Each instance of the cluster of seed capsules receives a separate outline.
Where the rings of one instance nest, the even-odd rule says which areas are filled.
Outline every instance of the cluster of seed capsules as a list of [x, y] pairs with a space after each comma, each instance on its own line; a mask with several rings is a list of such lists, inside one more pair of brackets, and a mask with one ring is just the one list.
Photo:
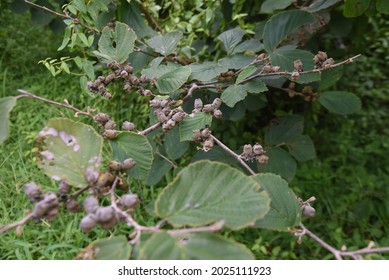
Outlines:
[[240, 156], [243, 160], [248, 161], [257, 161], [260, 165], [264, 165], [268, 162], [269, 158], [270, 157], [266, 156], [266, 152], [260, 144], [256, 143], [253, 147], [251, 144], [245, 144], [243, 148], [243, 152]]
[[327, 54], [327, 53], [321, 51], [317, 51], [319, 52], [314, 56], [313, 60], [315, 67], [315, 69], [320, 69], [324, 68], [325, 69], [330, 67], [335, 63], [334, 59], [330, 57], [330, 59]]
[[202, 100], [199, 98], [194, 100], [194, 108], [192, 112], [192, 113], [203, 112], [212, 114], [214, 117], [218, 119], [222, 117], [222, 113], [219, 109], [222, 103], [222, 100], [219, 98], [215, 98], [212, 103], [204, 105]]
[[165, 99], [156, 98], [150, 101], [150, 106], [154, 108], [154, 114], [157, 118], [158, 122], [162, 124], [162, 130], [165, 132], [169, 131], [179, 123], [182, 122], [186, 115], [186, 114], [181, 106], [176, 107], [171, 109], [171, 106], [175, 102], [171, 98]]
[[[95, 122], [99, 125], [103, 127], [103, 137], [106, 139], [110, 140], [115, 139], [118, 134], [121, 131], [115, 130], [116, 126], [116, 123], [112, 120], [108, 114], [102, 113], [97, 113], [93, 118]], [[126, 121], [122, 123], [122, 127], [121, 127], [123, 131], [134, 131], [136, 127], [134, 123]]]
[[209, 128], [207, 127], [205, 128], [200, 130], [196, 130], [192, 131], [192, 138], [194, 141], [203, 143], [202, 146], [203, 144], [202, 150], [206, 152], [207, 152], [212, 149], [212, 148], [214, 145], [214, 141], [212, 137], [211, 136], [211, 132]]
[[117, 79], [124, 79], [123, 91], [129, 92], [134, 86], [139, 92], [139, 93], [145, 96], [151, 96], [152, 92], [148, 89], [144, 89], [141, 84], [142, 83], [149, 82], [153, 85], [153, 80], [148, 80], [145, 74], [138, 78], [137, 76], [133, 74], [133, 67], [128, 64], [122, 65], [117, 62], [111, 62], [106, 65], [114, 72], [109, 72], [107, 76], [99, 76], [95, 81], [91, 81], [87, 82], [87, 86], [89, 90], [94, 93], [97, 93], [106, 98], [111, 100], [112, 96], [107, 89], [107, 86], [113, 81]]

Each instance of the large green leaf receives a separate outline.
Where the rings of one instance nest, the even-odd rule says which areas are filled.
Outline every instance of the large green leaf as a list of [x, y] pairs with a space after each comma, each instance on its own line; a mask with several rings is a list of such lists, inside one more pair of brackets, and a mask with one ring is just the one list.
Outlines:
[[229, 69], [239, 69], [243, 68], [247, 66], [254, 61], [255, 57], [256, 56], [248, 56], [241, 54], [236, 54], [234, 55], [225, 57], [219, 60], [218, 63], [224, 67], [228, 68]]
[[389, 14], [389, 2], [386, 0], [377, 0], [376, 5], [376, 9], [377, 7], [378, 12], [386, 14]]
[[282, 12], [273, 16], [266, 22], [263, 33], [264, 47], [266, 51], [270, 52], [274, 50], [288, 35], [296, 30], [301, 26], [307, 24], [313, 23], [315, 20], [314, 16], [307, 12], [299, 10], [292, 10], [288, 11]]
[[191, 73], [191, 68], [188, 66], [183, 66], [175, 69], [160, 76], [157, 81], [156, 85], [158, 89], [161, 94], [168, 94], [173, 92], [179, 89], [188, 79]]
[[234, 107], [234, 105], [238, 102], [242, 100], [247, 96], [247, 92], [244, 85], [236, 84], [232, 84], [234, 85], [230, 85], [227, 89], [225, 89], [221, 95], [221, 98], [224, 103], [230, 107]]
[[265, 143], [268, 145], [277, 145], [282, 144], [293, 143], [297, 137], [298, 137], [303, 133], [304, 125], [304, 119], [300, 116], [294, 115], [286, 116], [279, 119], [270, 124], [267, 129], [265, 133]]
[[158, 233], [153, 235], [140, 246], [139, 255], [140, 259], [155, 260], [183, 260], [187, 259], [198, 260], [227, 260], [254, 259], [253, 255], [244, 245], [215, 234], [205, 233], [185, 235], [185, 242], [181, 241], [182, 236], [173, 237], [166, 233]]
[[309, 12], [313, 13], [326, 9], [331, 6], [343, 0], [314, 0], [305, 10]]
[[7, 139], [9, 132], [9, 114], [10, 112], [16, 104], [17, 98], [15, 97], [3, 97], [5, 98], [0, 98], [0, 145]]
[[176, 126], [166, 134], [164, 139], [165, 139], [164, 145], [166, 153], [170, 159], [175, 160], [183, 156], [188, 149], [190, 144], [186, 141], [184, 141], [180, 142], [179, 128], [180, 127]]
[[357, 17], [361, 15], [368, 9], [370, 2], [370, 0], [347, 0], [344, 5], [343, 10], [344, 15], [347, 17]]
[[335, 85], [338, 80], [342, 77], [343, 73], [343, 66], [338, 67], [332, 68], [322, 72], [321, 75], [320, 86], [320, 90], [322, 91], [326, 89], [327, 89], [333, 85]]
[[240, 43], [245, 33], [242, 29], [238, 28], [234, 28], [226, 31], [221, 34], [217, 37], [222, 43], [225, 50], [226, 50], [227, 54], [231, 54], [236, 46]]
[[299, 162], [306, 161], [312, 159], [316, 157], [316, 153], [314, 145], [311, 138], [307, 135], [300, 135], [300, 136], [296, 138], [294, 142], [289, 144], [291, 154], [296, 160], [301, 161]]
[[116, 61], [120, 63], [124, 63], [128, 58], [129, 54], [133, 52], [134, 44], [137, 37], [134, 31], [127, 25], [123, 23], [116, 22], [115, 29], [113, 32], [108, 26], [104, 27], [103, 31], [98, 43], [98, 51], [94, 51], [94, 54], [98, 57], [101, 62], [106, 63]]
[[274, 12], [276, 10], [281, 10], [291, 5], [292, 1], [293, 0], [276, 0], [278, 1], [270, 0], [266, 0], [262, 3], [261, 8], [261, 12], [270, 14]]
[[110, 238], [95, 241], [92, 244], [94, 251], [94, 258], [98, 260], [127, 260], [130, 258], [131, 250], [131, 246], [129, 245], [126, 237], [122, 235], [117, 236]]
[[247, 92], [255, 94], [267, 91], [268, 90], [265, 83], [260, 79], [258, 78], [256, 78], [244, 84], [244, 87]]
[[209, 81], [215, 78], [221, 74], [225, 72], [229, 69], [227, 67], [217, 62], [210, 62], [208, 61], [201, 64], [194, 63], [189, 65], [192, 71], [189, 80]]
[[156, 185], [169, 171], [172, 167], [171, 164], [164, 159], [160, 156], [159, 155], [155, 155], [151, 169], [149, 173], [146, 181], [146, 185]]
[[254, 66], [250, 66], [246, 68], [241, 72], [240, 72], [237, 78], [236, 79], [235, 83], [238, 84], [245, 80], [245, 79], [249, 77], [256, 72], [257, 68]]
[[359, 98], [354, 94], [349, 92], [339, 91], [326, 91], [321, 94], [319, 98], [320, 104], [333, 113], [346, 115], [344, 114], [351, 114], [357, 112], [361, 107], [361, 102]]
[[164, 56], [168, 56], [176, 50], [178, 42], [182, 39], [183, 35], [181, 31], [174, 31], [163, 35], [159, 35], [151, 38], [146, 41], [147, 44], [155, 51], [159, 53]]
[[159, 196], [156, 202], [156, 211], [158, 216], [165, 219], [174, 226], [178, 227], [186, 225], [195, 226], [200, 226], [223, 220], [226, 227], [233, 229], [237, 229], [245, 227], [253, 223], [256, 219], [262, 219], [269, 209], [270, 200], [265, 192], [260, 192], [260, 186], [252, 179], [236, 169], [222, 163], [206, 161], [198, 161], [183, 169], [177, 176], [162, 192]]
[[94, 180], [88, 178], [92, 178], [96, 176], [100, 169], [101, 156], [103, 139], [91, 126], [75, 122], [69, 119], [58, 118], [49, 120], [47, 126], [38, 134], [41, 139], [39, 150], [42, 158], [38, 162], [38, 164], [45, 174], [56, 180], [64, 179], [71, 185], [77, 188], [82, 188]]
[[147, 77], [148, 79], [157, 78], [161, 77], [161, 76], [174, 70], [178, 68], [179, 66], [175, 64], [169, 64], [165, 65], [161, 65], [154, 67], [143, 69], [141, 73]]
[[274, 147], [267, 150], [267, 154], [266, 154], [269, 158], [267, 164], [258, 166], [259, 171], [263, 173], [274, 173], [279, 175], [288, 181], [292, 180], [296, 172], [296, 162], [288, 152], [283, 149], [279, 147]]
[[199, 130], [211, 125], [212, 119], [212, 115], [208, 113], [199, 112], [192, 115], [187, 115], [182, 122], [179, 127], [180, 139], [180, 141], [185, 141], [192, 140], [193, 136], [192, 132], [195, 130]]
[[263, 219], [256, 221], [255, 227], [271, 229], [272, 230], [287, 231], [294, 228], [292, 227], [299, 225], [301, 217], [301, 211], [299, 203], [293, 191], [288, 187], [288, 183], [279, 176], [271, 173], [265, 173], [263, 174], [259, 174], [253, 177], [269, 195], [271, 199], [270, 210]]
[[[274, 50], [270, 55], [271, 64], [275, 65], [280, 66], [282, 70], [290, 71], [290, 72], [294, 70], [294, 61], [299, 59], [303, 63], [303, 67], [304, 71], [311, 70], [314, 68], [313, 59], [314, 55], [310, 52], [298, 49], [288, 47], [285, 47]], [[295, 82], [300, 83], [308, 83], [320, 80], [320, 73], [312, 73], [308, 74], [301, 74], [299, 79]]]
[[121, 132], [115, 139], [110, 142], [112, 148], [114, 160], [123, 161], [128, 158], [132, 158], [136, 161], [136, 165], [128, 171], [128, 174], [132, 176], [137, 179], [146, 179], [151, 168], [153, 160], [153, 155], [152, 148], [148, 140], [145, 136], [136, 133], [130, 132]]
[[234, 48], [233, 53], [233, 54], [237, 53], [246, 52], [246, 51], [254, 53], [263, 50], [263, 45], [259, 40], [255, 39], [251, 39], [244, 41], [239, 44]]

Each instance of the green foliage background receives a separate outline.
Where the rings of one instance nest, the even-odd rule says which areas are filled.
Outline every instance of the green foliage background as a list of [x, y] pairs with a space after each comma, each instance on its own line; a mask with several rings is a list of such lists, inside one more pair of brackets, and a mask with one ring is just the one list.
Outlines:
[[[341, 116], [330, 114], [323, 108], [290, 98], [281, 92], [272, 92], [266, 109], [268, 116], [259, 115], [257, 111], [253, 111], [234, 122], [217, 122], [216, 131], [229, 146], [238, 147], [245, 143], [258, 141], [264, 135], [258, 135], [258, 127], [267, 123], [274, 112], [274, 103], [285, 112], [306, 112], [304, 133], [310, 135], [316, 147], [317, 158], [298, 165], [296, 176], [290, 184], [296, 194], [304, 198], [314, 196], [318, 199], [314, 204], [317, 211], [315, 218], [303, 221], [309, 228], [333, 246], [339, 248], [344, 244], [350, 249], [364, 248], [372, 240], [379, 246], [389, 246], [389, 191], [389, 160], [387, 156], [389, 145], [388, 111], [389, 97], [389, 82], [387, 78], [387, 64], [389, 53], [389, 19], [387, 15], [378, 13], [372, 9], [355, 18], [346, 18], [340, 6], [332, 11], [330, 24], [307, 44], [312, 51], [324, 50], [338, 61], [358, 53], [364, 54], [361, 59], [344, 67], [344, 75], [332, 90], [345, 90], [356, 93], [362, 100], [362, 110], [353, 115]], [[20, 15], [11, 11], [11, 1], [4, 1], [0, 10], [0, 97], [16, 94], [16, 88], [23, 88], [50, 99], [61, 101], [65, 98], [73, 105], [83, 108], [89, 106], [113, 112], [118, 116], [145, 123], [146, 103], [136, 98], [123, 100], [113, 107], [106, 101], [86, 95], [80, 91], [78, 79], [64, 74], [54, 78], [38, 61], [49, 57], [56, 58], [67, 54], [55, 52], [62, 42], [62, 34], [53, 32], [47, 25], [32, 24], [30, 11]], [[40, 173], [34, 162], [34, 144], [36, 135], [49, 118], [73, 114], [48, 105], [24, 99], [11, 114], [11, 136], [0, 149], [0, 224], [8, 224], [23, 217], [23, 209], [29, 209], [28, 199], [22, 192], [23, 184], [30, 180], [40, 182], [50, 190], [56, 185]], [[151, 1], [146, 3], [146, 8], [161, 22], [166, 30], [180, 29], [185, 34], [181, 46], [194, 45], [202, 59], [213, 59], [221, 56], [220, 46], [212, 38], [229, 28], [239, 26], [249, 33], [264, 27], [254, 22], [266, 19], [267, 15], [257, 15], [261, 6], [250, 3], [258, 1], [223, 1], [223, 9], [218, 9], [218, 1], [193, 1], [193, 5], [181, 0], [177, 1]], [[0, 236], [0, 259], [72, 259], [83, 248], [96, 239], [125, 232], [125, 228], [120, 227], [110, 232], [96, 230], [89, 234], [79, 232], [78, 225], [81, 215], [64, 214], [50, 224], [30, 224], [24, 227], [24, 234], [16, 237], [13, 231]], [[222, 234], [245, 244], [255, 255], [257, 259], [325, 259], [333, 257], [310, 239], [304, 237], [302, 245], [298, 245], [295, 237], [287, 233], [250, 229], [232, 233], [227, 231]], [[140, 217], [146, 212], [146, 202], [154, 199], [159, 188], [172, 180], [173, 173], [168, 173], [160, 184], [143, 191], [144, 202]], [[154, 221], [150, 218], [141, 222], [152, 225]], [[382, 256], [372, 255], [366, 257], [376, 259]], [[132, 104], [130, 110], [121, 104]], [[226, 20], [214, 20], [220, 16]]]

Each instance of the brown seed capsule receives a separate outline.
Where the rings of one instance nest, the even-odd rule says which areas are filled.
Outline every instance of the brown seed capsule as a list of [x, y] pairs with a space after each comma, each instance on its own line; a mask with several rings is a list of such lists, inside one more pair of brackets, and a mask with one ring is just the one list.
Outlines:
[[176, 122], [174, 120], [170, 119], [165, 123], [171, 128], [173, 128], [176, 124]]
[[24, 185], [24, 191], [28, 197], [31, 203], [32, 202], [38, 202], [40, 199], [41, 201], [42, 193], [42, 189], [33, 182], [31, 182]]
[[316, 210], [311, 206], [309, 205], [304, 205], [302, 208], [302, 214], [305, 216], [310, 217], [314, 217], [315, 215]]
[[272, 66], [271, 68], [271, 72], [276, 72], [280, 71], [281, 67], [279, 66]]
[[154, 94], [148, 89], [147, 89], [143, 91], [142, 95], [145, 96], [151, 96]]
[[133, 71], [133, 67], [129, 65], [125, 65], [124, 68], [125, 71], [129, 73], [132, 73]]
[[300, 73], [296, 70], [294, 70], [291, 75], [292, 80], [296, 81], [297, 80], [300, 78]]
[[87, 213], [95, 213], [99, 206], [99, 203], [96, 197], [92, 196], [88, 196], [83, 202], [83, 206], [84, 208]]
[[168, 106], [169, 102], [169, 100], [165, 99], [161, 101], [160, 106], [163, 108], [167, 106]]
[[263, 65], [262, 72], [265, 73], [271, 73], [272, 71], [272, 67], [269, 65], [265, 65], [264, 67]]
[[110, 120], [104, 125], [105, 130], [106, 129], [111, 130], [115, 128], [116, 127], [116, 123], [114, 121]]
[[303, 70], [303, 65], [301, 60], [295, 60], [294, 63], [294, 69], [298, 71], [298, 72], [302, 72]]
[[166, 122], [167, 120], [167, 118], [165, 114], [163, 113], [165, 112], [160, 111], [158, 112], [157, 112], [156, 116], [159, 122], [162, 123]]
[[106, 129], [103, 133], [103, 137], [106, 139], [111, 140], [115, 139], [118, 133], [117, 131], [110, 129]]
[[112, 73], [109, 73], [105, 79], [104, 83], [107, 85], [108, 84], [114, 80], [116, 76], [115, 74], [111, 72]]
[[94, 121], [102, 125], [103, 125], [110, 120], [110, 116], [107, 114], [101, 113], [96, 114], [94, 117], [93, 116]]
[[200, 140], [201, 140], [201, 134], [200, 130], [193, 130], [192, 132], [192, 136], [193, 140], [197, 141]]
[[109, 169], [115, 171], [119, 171], [123, 169], [123, 164], [121, 162], [115, 161], [110, 161], [108, 164]]
[[98, 91], [102, 93], [105, 92], [106, 88], [105, 90], [105, 85], [104, 84], [100, 84], [97, 89], [98, 89]]
[[80, 229], [84, 232], [88, 232], [92, 230], [96, 225], [97, 224], [96, 220], [96, 216], [93, 214], [87, 214], [80, 222]]
[[260, 155], [264, 154], [264, 150], [262, 146], [260, 144], [256, 143], [253, 147], [253, 150], [254, 154], [259, 155]]
[[139, 200], [137, 195], [135, 194], [126, 194], [122, 196], [119, 202], [119, 204], [125, 208], [130, 209], [128, 208], [133, 208], [138, 204]]
[[97, 222], [101, 223], [105, 223], [109, 221], [114, 218], [114, 209], [110, 206], [106, 206], [108, 207], [99, 207], [96, 211]]
[[244, 145], [243, 149], [243, 153], [245, 156], [249, 156], [252, 155], [253, 151], [253, 148], [251, 144], [248, 144]]
[[105, 80], [105, 76], [98, 76], [97, 80], [101, 81], [102, 82], [106, 81]]
[[108, 172], [104, 172], [100, 174], [95, 184], [95, 186], [99, 188], [104, 187], [108, 185], [113, 182], [114, 178], [114, 175], [112, 173]]
[[203, 103], [201, 99], [200, 98], [196, 98], [198, 99], [195, 99], [194, 104], [194, 108], [200, 110], [203, 108]]
[[167, 123], [163, 123], [162, 126], [162, 130], [165, 132], [169, 131], [171, 128]]
[[149, 103], [151, 107], [156, 108], [161, 106], [161, 100], [157, 99], [152, 99], [154, 100], [150, 100]]
[[54, 207], [56, 208], [52, 208], [49, 210], [48, 211], [45, 216], [45, 218], [49, 221], [51, 221], [55, 219], [59, 212], [59, 207]]
[[213, 116], [218, 119], [220, 119], [222, 116], [222, 112], [220, 110], [216, 110], [213, 112]]
[[58, 195], [61, 197], [66, 197], [69, 193], [71, 190], [71, 186], [69, 185], [68, 184], [66, 180], [61, 180], [59, 184], [58, 191]]
[[122, 128], [125, 131], [133, 131], [135, 128], [135, 124], [131, 122], [125, 121], [124, 123], [123, 121]]
[[78, 202], [74, 200], [71, 200], [66, 203], [66, 208], [69, 212], [74, 213], [76, 213], [80, 211], [80, 207], [81, 208], [79, 203]]
[[325, 68], [327, 68], [333, 65], [335, 62], [333, 58], [329, 58], [323, 62], [322, 66]]
[[133, 168], [136, 164], [136, 161], [134, 159], [130, 158], [129, 158], [123, 161], [123, 169], [125, 169], [125, 170]]
[[178, 123], [179, 122], [181, 122], [185, 117], [185, 113], [181, 112], [176, 112], [178, 113], [175, 113], [172, 117], [173, 120]]
[[127, 71], [123, 70], [120, 72], [120, 76], [123, 78], [126, 78], [129, 74]]
[[211, 140], [206, 140], [205, 142], [204, 140], [203, 149], [205, 152], [206, 152], [210, 150], [214, 145], [213, 141]]
[[143, 74], [142, 74], [140, 78], [139, 79], [141, 83], [143, 83], [147, 81], [147, 76]]
[[50, 208], [49, 207], [48, 203], [44, 202], [46, 201], [41, 200], [36, 204], [35, 205], [32, 211], [33, 218], [35, 219], [39, 219], [44, 217]]
[[123, 87], [123, 89], [125, 92], [129, 92], [131, 89], [132, 85], [130, 83], [126, 82]]
[[140, 84], [139, 83], [139, 79], [134, 75], [133, 74], [130, 78], [131, 83], [134, 85]]
[[220, 105], [221, 107], [222, 102], [223, 101], [219, 98], [215, 98], [212, 103], [214, 109], [219, 109]]
[[211, 130], [210, 132], [209, 128], [204, 128], [206, 129], [201, 130], [201, 137], [206, 138], [208, 138], [211, 134]]
[[210, 113], [214, 111], [214, 108], [212, 104], [207, 104], [203, 107], [202, 111], [206, 113]]
[[320, 62], [324, 62], [328, 57], [326, 53], [321, 51], [318, 51], [317, 58], [319, 61]]
[[258, 156], [257, 155], [257, 159], [256, 157], [258, 163], [261, 165], [263, 165], [267, 163], [269, 159], [270, 158], [263, 154]]

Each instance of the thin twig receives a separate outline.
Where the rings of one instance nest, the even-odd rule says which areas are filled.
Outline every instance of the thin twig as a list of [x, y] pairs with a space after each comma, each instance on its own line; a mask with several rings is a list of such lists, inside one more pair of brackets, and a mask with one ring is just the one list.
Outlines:
[[[140, 52], [149, 56], [157, 58], [155, 57], [158, 57], [158, 55], [153, 54], [143, 50], [142, 49], [138, 47], [134, 47], [134, 51], [139, 52]], [[140, 42], [139, 40], [136, 41]]]
[[213, 232], [221, 230], [224, 227], [225, 223], [223, 220], [221, 221], [219, 221], [211, 225], [203, 227], [191, 228], [182, 229], [172, 230], [168, 230], [167, 233], [172, 236], [182, 235], [186, 234], [204, 232]]
[[192, 83], [190, 87], [187, 94], [186, 95], [183, 99], [183, 103], [184, 102], [191, 98], [193, 94], [194, 91], [200, 87], [195, 83]]
[[27, 91], [20, 89], [16, 90], [22, 94], [18, 96], [18, 98], [25, 97], [38, 100], [51, 104], [69, 109], [76, 112], [76, 115], [82, 115], [87, 116], [91, 118], [93, 118], [93, 115], [87, 112], [82, 111], [68, 104], [61, 103], [57, 102], [41, 97], [35, 95]]
[[177, 168], [178, 166], [173, 162], [162, 154], [157, 150], [156, 153], [158, 155], [163, 159], [169, 163], [173, 168]]
[[215, 142], [224, 150], [234, 157], [249, 173], [253, 175], [256, 175], [256, 173], [245, 163], [241, 157], [229, 148], [219, 140], [213, 135], [211, 134], [210, 136], [214, 141]]
[[18, 221], [8, 225], [6, 225], [0, 228], [0, 234], [4, 233], [9, 230], [10, 230], [19, 226], [21, 226], [25, 224], [30, 220], [32, 219], [33, 215], [33, 213], [31, 213], [29, 214]]
[[139, 131], [138, 134], [143, 135], [145, 135], [152, 132], [153, 131], [157, 129], [161, 126], [161, 123], [159, 122], [157, 123], [156, 123], [153, 125], [142, 131]]
[[87, 25], [80, 22], [78, 18], [76, 18], [72, 17], [67, 14], [62, 14], [48, 8], [29, 1], [28, 0], [24, 0], [24, 2], [34, 7], [42, 10], [53, 14], [59, 17], [60, 17], [71, 20], [76, 24], [78, 24], [90, 30], [91, 31], [99, 33], [99, 31]]
[[89, 189], [90, 187], [91, 186], [87, 186], [83, 188], [70, 195], [66, 200], [66, 202], [70, 201], [75, 199], [85, 191]]
[[345, 257], [350, 257], [357, 260], [363, 258], [360, 256], [364, 254], [377, 253], [382, 253], [389, 252], [389, 247], [375, 248], [366, 248], [354, 251], [342, 251], [335, 248], [330, 245], [313, 233], [309, 230], [301, 223], [300, 226], [303, 230], [302, 234], [306, 234], [307, 235], [318, 243], [324, 248], [335, 256], [336, 259], [341, 260]]
[[163, 29], [160, 27], [158, 23], [153, 16], [142, 3], [140, 6], [140, 7], [145, 16], [148, 23], [160, 32], [163, 33]]

